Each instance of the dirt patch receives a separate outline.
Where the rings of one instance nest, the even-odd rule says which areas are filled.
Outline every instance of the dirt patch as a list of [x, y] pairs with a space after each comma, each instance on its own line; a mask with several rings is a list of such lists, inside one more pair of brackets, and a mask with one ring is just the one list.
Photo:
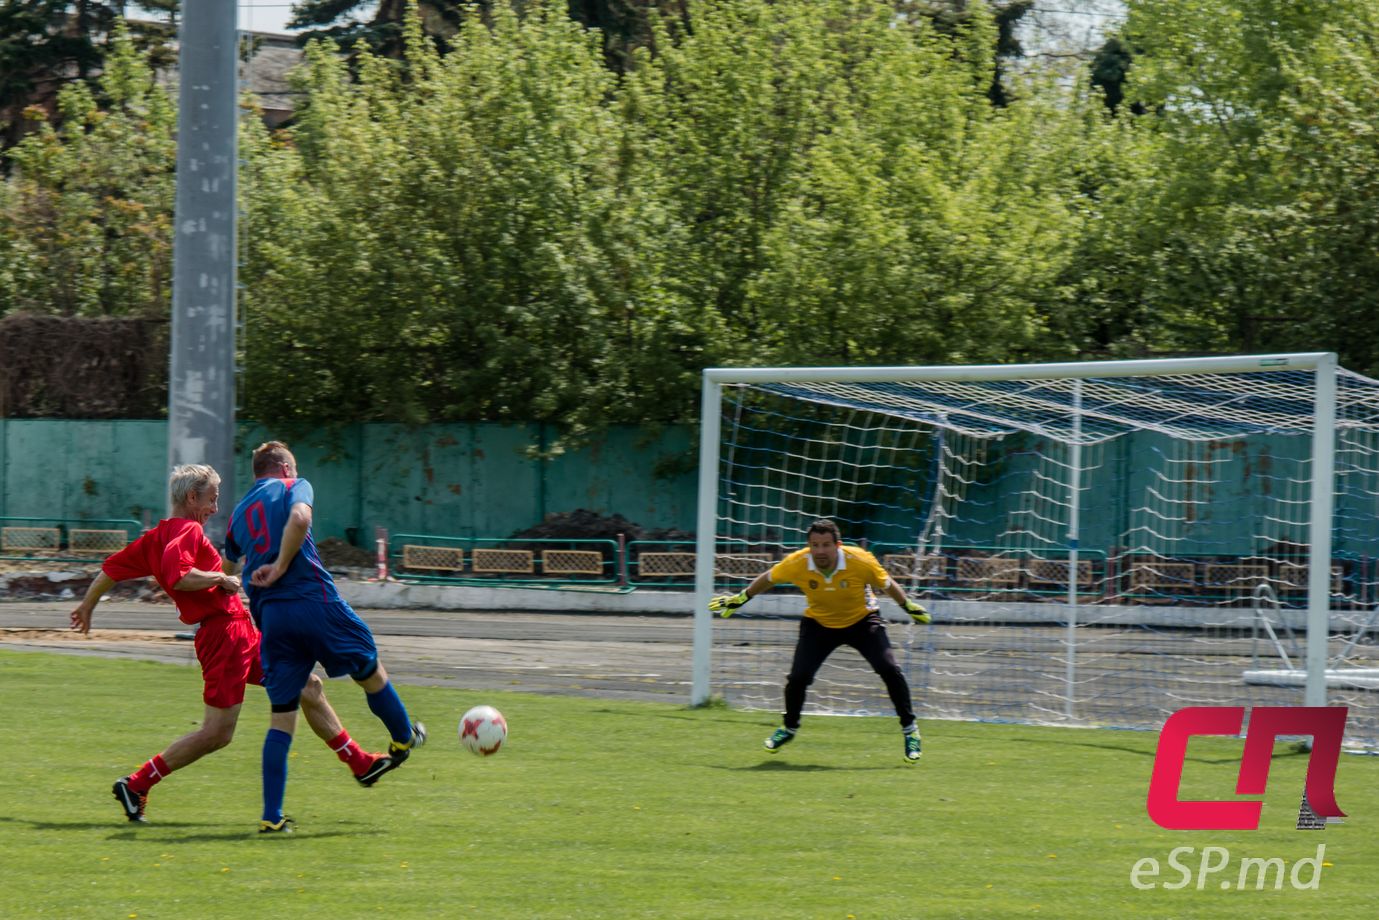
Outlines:
[[81, 572], [93, 575], [100, 570], [100, 562], [83, 563], [79, 562], [67, 562], [47, 561], [40, 559], [25, 559], [23, 560], [0, 560], [0, 576], [18, 573], [30, 573], [56, 571], [73, 572]]
[[37, 641], [46, 643], [53, 642], [71, 642], [75, 643], [96, 642], [117, 642], [155, 644], [174, 644], [186, 641], [169, 632], [136, 630], [92, 629], [89, 636], [71, 630], [7, 628], [0, 630], [0, 642], [13, 641], [18, 642]]
[[317, 548], [323, 564], [329, 571], [366, 568], [376, 565], [376, 552], [354, 546], [336, 537], [331, 537], [317, 543]]
[[[47, 564], [28, 562], [21, 568], [13, 565], [0, 570], [0, 599], [22, 598], [31, 599], [52, 599], [77, 601], [83, 597], [100, 570], [99, 565], [87, 566], [55, 563]], [[114, 599], [133, 600], [170, 604], [171, 600], [152, 579], [137, 579], [116, 584], [105, 596]]]
[[693, 541], [695, 535], [674, 529], [658, 530], [648, 530], [618, 514], [608, 517], [586, 509], [577, 509], [573, 511], [549, 514], [542, 523], [514, 534], [513, 539], [601, 539], [616, 540], [620, 534], [630, 541], [650, 540], [661, 541]]

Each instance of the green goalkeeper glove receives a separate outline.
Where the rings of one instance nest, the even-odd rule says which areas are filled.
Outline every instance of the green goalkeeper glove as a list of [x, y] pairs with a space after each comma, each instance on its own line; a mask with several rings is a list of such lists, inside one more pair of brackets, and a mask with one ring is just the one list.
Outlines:
[[718, 612], [723, 619], [729, 617], [750, 599], [745, 590], [734, 595], [721, 595], [713, 597], [708, 605], [709, 611]]
[[914, 622], [922, 624], [927, 624], [931, 622], [931, 616], [925, 608], [918, 602], [907, 598], [904, 607], [905, 611], [910, 614]]

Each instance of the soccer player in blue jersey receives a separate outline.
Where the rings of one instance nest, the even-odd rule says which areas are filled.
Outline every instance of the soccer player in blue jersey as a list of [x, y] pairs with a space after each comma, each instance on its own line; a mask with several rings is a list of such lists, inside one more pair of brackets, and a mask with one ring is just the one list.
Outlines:
[[254, 450], [252, 464], [256, 483], [234, 508], [225, 542], [226, 556], [238, 569], [240, 561], [253, 615], [262, 630], [263, 681], [273, 710], [262, 754], [264, 808], [260, 833], [290, 831], [291, 819], [283, 815], [288, 756], [301, 693], [318, 661], [332, 677], [348, 675], [364, 689], [370, 710], [386, 725], [392, 739], [388, 751], [360, 781], [366, 785], [405, 762], [413, 748], [425, 742], [425, 726], [411, 720], [379, 659], [371, 630], [343, 600], [321, 561], [310, 532], [314, 494], [310, 482], [297, 477], [295, 458], [284, 443], [270, 440]]

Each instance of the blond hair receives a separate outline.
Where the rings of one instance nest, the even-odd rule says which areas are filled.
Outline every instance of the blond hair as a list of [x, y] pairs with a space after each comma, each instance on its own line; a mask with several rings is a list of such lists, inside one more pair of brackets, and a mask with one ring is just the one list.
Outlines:
[[220, 483], [220, 477], [212, 466], [201, 464], [186, 464], [175, 467], [171, 474], [169, 482], [170, 498], [174, 508], [185, 505], [190, 495], [202, 493], [211, 486]]

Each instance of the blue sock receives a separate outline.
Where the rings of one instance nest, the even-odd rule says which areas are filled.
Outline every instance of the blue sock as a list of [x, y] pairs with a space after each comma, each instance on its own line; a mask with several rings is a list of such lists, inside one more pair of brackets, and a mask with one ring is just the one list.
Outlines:
[[288, 755], [293, 735], [271, 727], [266, 734], [262, 754], [263, 797], [264, 801], [263, 820], [276, 823], [282, 819], [282, 807], [284, 799], [288, 764]]
[[393, 741], [403, 745], [410, 742], [412, 734], [411, 721], [403, 703], [390, 681], [375, 693], [366, 693], [366, 698], [370, 709], [386, 726]]

